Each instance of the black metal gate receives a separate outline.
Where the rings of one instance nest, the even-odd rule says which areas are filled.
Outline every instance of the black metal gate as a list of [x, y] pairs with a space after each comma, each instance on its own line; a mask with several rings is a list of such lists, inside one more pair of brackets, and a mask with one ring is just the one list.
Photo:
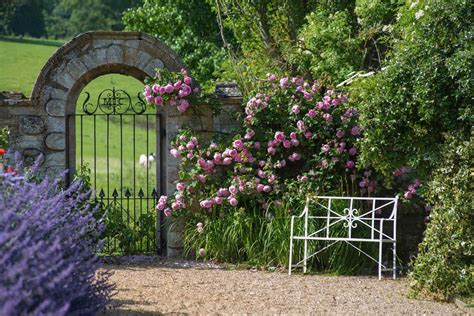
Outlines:
[[161, 115], [157, 114], [155, 109], [148, 108], [138, 92], [137, 99], [132, 99], [126, 91], [114, 87], [98, 93], [96, 102], [92, 101], [90, 93], [84, 91], [86, 98], [81, 108], [77, 109], [75, 114], [68, 116], [66, 129], [68, 136], [67, 153], [69, 168], [87, 179], [93, 191], [93, 202], [99, 204], [100, 212], [106, 212], [106, 226], [104, 254], [109, 255], [148, 254], [156, 253], [161, 254], [164, 247], [161, 228], [163, 220], [161, 213], [155, 210], [155, 206], [164, 186], [162, 181], [164, 172], [162, 161], [164, 156], [162, 151], [163, 123]]

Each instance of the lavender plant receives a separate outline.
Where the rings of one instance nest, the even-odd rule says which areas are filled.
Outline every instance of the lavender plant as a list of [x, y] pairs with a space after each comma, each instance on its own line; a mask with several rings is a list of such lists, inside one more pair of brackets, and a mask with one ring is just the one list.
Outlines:
[[100, 263], [96, 254], [100, 246], [99, 237], [103, 229], [101, 222], [94, 218], [94, 211], [87, 202], [88, 193], [82, 190], [82, 182], [78, 181], [66, 189], [58, 189], [59, 180], [51, 181], [47, 179], [39, 180], [14, 172], [9, 172], [0, 176], [0, 315], [92, 315], [104, 308], [108, 301], [113, 287], [107, 283], [109, 273], [99, 271]]

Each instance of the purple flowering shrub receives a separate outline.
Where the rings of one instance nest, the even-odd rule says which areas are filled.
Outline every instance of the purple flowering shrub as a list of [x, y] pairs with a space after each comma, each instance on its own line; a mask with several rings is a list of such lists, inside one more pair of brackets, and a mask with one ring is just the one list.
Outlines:
[[66, 189], [59, 189], [59, 181], [40, 180], [34, 181], [16, 172], [8, 172], [0, 176], [0, 315], [62, 315], [67, 314], [90, 315], [103, 309], [109, 298], [112, 288], [107, 282], [108, 273], [97, 271], [101, 264], [96, 254], [99, 248], [99, 237], [103, 229], [101, 222], [94, 218], [94, 210], [90, 209], [87, 202], [89, 194], [83, 190], [81, 182], [76, 182]]

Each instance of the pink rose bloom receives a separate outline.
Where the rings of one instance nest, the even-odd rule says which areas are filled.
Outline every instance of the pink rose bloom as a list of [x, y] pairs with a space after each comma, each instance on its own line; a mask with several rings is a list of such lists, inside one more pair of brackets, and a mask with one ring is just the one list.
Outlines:
[[274, 155], [276, 153], [276, 149], [272, 147], [269, 147], [267, 150], [267, 151], [270, 155]]
[[254, 148], [258, 150], [259, 148], [260, 150], [261, 146], [260, 142], [255, 142], [254, 144]]
[[299, 141], [296, 139], [291, 139], [291, 145], [295, 146], [295, 147], [299, 145]]
[[289, 148], [291, 147], [291, 142], [287, 140], [284, 140], [283, 143], [283, 147], [288, 149]]
[[177, 107], [178, 111], [182, 113], [182, 112], [187, 111], [185, 110], [189, 107], [189, 103], [188, 101], [184, 99], [180, 99], [179, 102], [178, 106]]
[[[160, 90], [160, 86], [156, 84], [153, 85], [151, 90], [155, 93], [158, 94]], [[147, 87], [149, 87], [148, 85]]]
[[345, 142], [341, 142], [340, 144], [339, 142], [339, 147], [343, 149], [345, 149], [346, 145], [346, 143]]
[[178, 191], [183, 191], [185, 189], [185, 185], [182, 183], [177, 183], [176, 188]]
[[263, 189], [263, 191], [267, 193], [271, 192], [272, 188], [270, 185], [265, 185]]
[[225, 159], [224, 157], [223, 164], [226, 165], [230, 165], [232, 162], [232, 158], [228, 157], [226, 157]]
[[260, 162], [259, 160], [259, 166], [261, 167], [265, 166], [265, 161], [261, 160]]
[[216, 162], [216, 163], [221, 161], [222, 157], [222, 154], [217, 152], [216, 152], [213, 157], [215, 162]]
[[396, 177], [400, 177], [404, 175], [405, 175], [405, 170], [402, 166], [402, 168], [399, 168], [394, 171], [393, 174]]
[[232, 196], [228, 199], [230, 204], [235, 207], [236, 206], [238, 205], [238, 201], [234, 196], [233, 198]]
[[196, 177], [201, 183], [205, 183], [206, 181], [206, 177], [203, 175], [196, 175]]
[[299, 107], [298, 105], [294, 105], [291, 110], [293, 112], [291, 113], [298, 114], [299, 112]]
[[182, 134], [184, 135], [180, 135], [179, 137], [180, 141], [186, 141], [187, 139], [186, 135]]
[[323, 113], [323, 118], [327, 121], [329, 122], [333, 120], [331, 119], [333, 119], [331, 114], [325, 113], [324, 115]]
[[158, 203], [156, 207], [157, 210], [161, 210], [160, 211], [165, 209], [167, 201], [167, 196], [162, 195], [159, 199]]
[[227, 188], [220, 188], [217, 193], [217, 195], [221, 197], [225, 197], [229, 196], [230, 193], [229, 192]]
[[173, 157], [177, 158], [181, 157], [180, 153], [179, 152], [176, 148], [172, 148], [170, 151], [170, 153]]
[[166, 208], [163, 212], [166, 217], [168, 217], [172, 215], [172, 210], [170, 208]]
[[359, 187], [363, 188], [368, 186], [369, 185], [369, 181], [367, 179], [363, 179], [363, 180], [359, 182]]
[[233, 149], [229, 151], [230, 156], [235, 158], [236, 156], [237, 158], [238, 154], [237, 150]]
[[186, 157], [189, 159], [193, 158], [194, 156], [195, 155], [191, 152], [189, 152]]
[[341, 138], [345, 136], [345, 132], [342, 130], [338, 130], [336, 133], [336, 137], [339, 138]]
[[353, 169], [355, 165], [355, 163], [351, 160], [350, 160], [346, 162], [346, 167], [349, 169]]
[[162, 86], [161, 88], [160, 86], [159, 93], [162, 95], [166, 93], [166, 91], [165, 87]]
[[170, 83], [168, 84], [164, 87], [166, 93], [172, 93], [174, 90], [174, 88], [172, 84]]
[[279, 162], [281, 167], [285, 167], [286, 165], [286, 160], [284, 159]]
[[152, 89], [151, 87], [147, 85], [147, 86], [144, 87], [144, 96], [151, 95]]
[[297, 126], [299, 130], [303, 131], [307, 130], [306, 129], [304, 122], [301, 120], [300, 119], [297, 123]]
[[330, 146], [328, 144], [324, 144], [321, 149], [322, 149], [322, 151], [326, 153], [330, 150]]
[[181, 208], [182, 207], [182, 203], [178, 202], [180, 201], [177, 201], [173, 202], [171, 206], [173, 210], [177, 210]]
[[307, 114], [310, 118], [312, 118], [316, 117], [317, 114], [315, 110], [314, 109], [310, 109]]
[[297, 134], [295, 132], [291, 132], [290, 135], [290, 139], [297, 139]]
[[416, 188], [420, 187], [421, 183], [422, 182], [418, 179], [415, 179], [414, 184], [413, 183], [414, 188]]
[[288, 85], [289, 81], [288, 83], [288, 78], [286, 77], [284, 77], [280, 79], [280, 86], [282, 89], [286, 89]]
[[236, 187], [233, 185], [231, 185], [228, 189], [231, 194], [234, 195], [238, 193], [236, 192], [238, 192]]
[[351, 133], [354, 137], [355, 136], [359, 135], [361, 130], [360, 129], [358, 125], [356, 125], [351, 129]]
[[147, 94], [146, 99], [148, 103], [153, 103], [154, 101], [154, 97], [152, 95], [148, 95]]
[[266, 75], [268, 80], [271, 81], [275, 81], [276, 79], [276, 78], [275, 74], [271, 73], [267, 73]]
[[218, 145], [216, 143], [212, 142], [209, 147], [211, 149], [217, 149]]
[[212, 202], [209, 200], [204, 200], [200, 202], [201, 209], [202, 208], [203, 208], [207, 209], [212, 207]]
[[191, 84], [192, 78], [188, 76], [185, 76], [184, 79], [184, 83], [188, 85]]
[[265, 178], [266, 177], [264, 171], [263, 171], [260, 169], [258, 169], [257, 173], [260, 178]]
[[195, 148], [195, 144], [194, 143], [190, 141], [190, 143], [189, 141], [186, 145], [186, 149], [191, 150], [193, 150]]
[[255, 134], [255, 132], [251, 129], [249, 129], [246, 133], [244, 137], [246, 140], [250, 140]]
[[268, 182], [271, 184], [275, 181], [276, 177], [274, 174], [270, 174], [268, 177]]
[[305, 133], [305, 137], [307, 140], [311, 139], [312, 135], [312, 133], [308, 131], [308, 132]]
[[199, 252], [199, 256], [201, 257], [204, 257], [205, 255], [205, 249], [204, 248], [200, 248], [198, 254]]
[[222, 203], [222, 198], [218, 196], [219, 197], [215, 197], [214, 199], [214, 203], [217, 205], [221, 205]]
[[307, 182], [308, 181], [308, 177], [305, 175], [300, 178], [302, 182]]
[[285, 136], [283, 132], [279, 131], [278, 130], [275, 134], [274, 139], [279, 142], [280, 142], [284, 141], [286, 137]]
[[175, 90], [176, 90], [180, 89], [182, 82], [181, 80], [177, 80], [179, 81], [175, 82], [173, 86]]
[[235, 140], [233, 143], [234, 148], [239, 149], [237, 150], [242, 150], [244, 146], [243, 142], [241, 141], [243, 140], [238, 139], [240, 140]]
[[407, 199], [411, 199], [413, 197], [413, 193], [409, 191], [407, 191], [404, 193], [404, 197]]
[[328, 166], [328, 161], [325, 159], [321, 161], [321, 164], [323, 168], [327, 168]]
[[262, 184], [258, 184], [256, 188], [258, 192], [262, 192], [264, 189], [264, 185]]
[[356, 148], [355, 147], [352, 147], [351, 149], [350, 147], [349, 154], [352, 156], [358, 155], [356, 154], [358, 153]]

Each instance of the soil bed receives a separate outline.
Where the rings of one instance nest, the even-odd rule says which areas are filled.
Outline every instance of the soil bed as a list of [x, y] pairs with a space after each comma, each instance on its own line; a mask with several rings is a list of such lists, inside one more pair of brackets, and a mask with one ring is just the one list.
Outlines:
[[386, 314], [391, 315], [408, 314], [412, 315], [431, 314], [445, 315], [462, 314], [455, 304], [413, 299], [407, 298], [408, 287], [406, 279], [395, 280], [385, 279], [380, 281], [375, 277], [344, 277], [340, 276], [298, 275], [289, 276], [285, 273], [247, 270], [236, 270], [222, 269], [215, 265], [185, 261], [158, 261], [153, 258], [125, 263], [108, 265], [105, 267], [115, 273], [110, 280], [116, 283], [117, 294], [107, 315], [199, 314], [345, 314]]

